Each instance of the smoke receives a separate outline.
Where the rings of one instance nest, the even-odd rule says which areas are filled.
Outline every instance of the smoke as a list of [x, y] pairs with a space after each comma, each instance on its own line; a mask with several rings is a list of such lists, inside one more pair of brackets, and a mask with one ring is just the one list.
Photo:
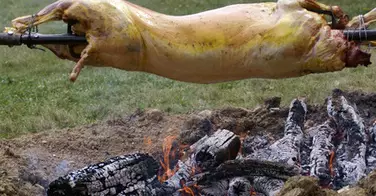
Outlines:
[[38, 153], [33, 152], [29, 152], [25, 154], [26, 160], [26, 165], [20, 172], [19, 176], [23, 181], [28, 182], [32, 185], [35, 190], [32, 191], [35, 192], [39, 195], [43, 196], [47, 196], [47, 192], [49, 184], [54, 180], [56, 180], [58, 177], [66, 175], [69, 171], [71, 169], [67, 160], [63, 160], [58, 163], [52, 170], [48, 170], [45, 166], [44, 162], [49, 161], [49, 159], [42, 159]]

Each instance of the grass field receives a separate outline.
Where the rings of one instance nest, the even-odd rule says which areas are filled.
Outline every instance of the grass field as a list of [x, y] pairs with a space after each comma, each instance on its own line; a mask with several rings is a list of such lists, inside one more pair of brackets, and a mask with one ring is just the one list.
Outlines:
[[[376, 70], [374, 64], [369, 68], [360, 68], [333, 73], [322, 74], [282, 80], [270, 80], [252, 79], [218, 84], [200, 85], [174, 81], [153, 75], [140, 73], [133, 73], [106, 68], [95, 68], [87, 67], [81, 74], [78, 81], [74, 84], [69, 82], [68, 77], [74, 63], [57, 59], [52, 53], [29, 49], [25, 47], [11, 48], [0, 46], [0, 137], [7, 138], [30, 132], [35, 132], [48, 129], [72, 127], [128, 114], [139, 108], [156, 108], [173, 113], [180, 113], [231, 106], [252, 107], [262, 102], [264, 98], [271, 96], [282, 96], [283, 104], [287, 104], [293, 98], [297, 96], [308, 96], [311, 103], [320, 102], [327, 96], [331, 89], [336, 88], [347, 90], [357, 89], [365, 91], [376, 91]], [[133, 2], [164, 13], [179, 15], [192, 13], [218, 7], [229, 4], [244, 2], [257, 2], [259, 1], [221, 0], [141, 0]], [[34, 13], [54, 0], [1, 0], [0, 13], [0, 28], [10, 25], [9, 21], [18, 16]], [[322, 2], [340, 5], [352, 16], [365, 13], [376, 6], [375, 0], [344, 0], [330, 1], [326, 0]], [[60, 22], [40, 27], [41, 32], [64, 32], [65, 28]]]

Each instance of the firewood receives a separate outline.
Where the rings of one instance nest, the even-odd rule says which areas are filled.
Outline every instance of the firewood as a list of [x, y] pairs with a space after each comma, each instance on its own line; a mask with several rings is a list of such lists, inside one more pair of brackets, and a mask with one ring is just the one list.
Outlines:
[[161, 186], [157, 178], [156, 174], [159, 167], [158, 163], [150, 156], [146, 154], [139, 154], [135, 154], [115, 157], [106, 161], [91, 165], [76, 171], [72, 172], [65, 176], [59, 178], [51, 183], [47, 193], [50, 196], [80, 196], [93, 195], [91, 196], [100, 195], [157, 195], [155, 187]]
[[216, 168], [212, 170], [206, 172], [202, 172], [200, 175], [196, 175], [197, 180], [198, 184], [209, 184], [214, 181], [219, 180], [236, 177], [242, 177], [240, 176], [249, 177], [263, 177], [265, 176], [283, 180], [286, 180], [289, 176], [299, 175], [299, 170], [292, 166], [275, 162], [261, 160], [247, 159], [236, 159], [227, 161]]
[[[304, 123], [307, 111], [307, 107], [303, 100], [295, 99], [291, 102], [288, 116], [286, 122], [284, 132], [284, 137], [265, 149], [261, 149], [248, 156], [247, 159], [255, 159], [263, 161], [270, 161], [272, 165], [276, 165], [273, 167], [261, 167], [256, 169], [258, 173], [264, 171], [260, 177], [254, 179], [258, 191], [263, 193], [266, 195], [275, 195], [283, 186], [283, 182], [280, 178], [285, 179], [289, 176], [294, 175], [293, 169], [289, 168], [286, 166], [282, 165], [278, 167], [276, 163], [286, 164], [294, 167], [300, 167], [299, 163], [301, 159], [300, 154], [300, 150], [303, 139], [303, 133]], [[295, 175], [299, 173], [296, 171]]]
[[235, 159], [240, 147], [240, 139], [234, 133], [224, 129], [218, 130], [211, 136], [206, 135], [190, 147], [192, 152], [191, 156], [184, 162], [179, 161], [178, 168], [177, 172], [165, 182], [166, 186], [173, 188], [177, 190], [182, 188], [182, 181], [185, 182], [191, 181], [190, 178], [195, 174], [195, 170], [205, 171], [209, 168], [214, 168], [218, 165], [229, 159]]
[[336, 131], [330, 126], [330, 122], [326, 122], [320, 126], [314, 127], [316, 132], [312, 139], [312, 150], [309, 157], [310, 163], [310, 175], [319, 178], [320, 184], [325, 185], [329, 185], [332, 180], [333, 169], [332, 171], [332, 160], [334, 156], [334, 146], [332, 142], [332, 138], [334, 137]]
[[362, 178], [366, 176], [366, 150], [367, 136], [362, 118], [358, 115], [356, 110], [345, 98], [342, 91], [337, 89], [333, 91], [332, 96], [328, 100], [328, 113], [331, 118], [333, 118], [336, 123], [338, 131], [342, 131], [343, 139], [340, 141], [336, 151], [336, 155], [335, 159], [337, 171], [335, 171], [335, 182], [338, 186], [342, 187], [356, 183]]
[[220, 180], [214, 182], [209, 185], [204, 186], [200, 186], [200, 195], [203, 196], [249, 196], [252, 189], [251, 183], [250, 182], [247, 178], [241, 177], [237, 177], [233, 178]]
[[376, 121], [374, 122], [373, 122], [372, 126], [369, 130], [370, 134], [370, 139], [368, 143], [367, 154], [367, 169], [366, 173], [368, 174], [374, 170], [376, 169]]
[[294, 99], [291, 103], [289, 113], [287, 118], [285, 127], [284, 132], [284, 137], [274, 143], [266, 149], [261, 149], [252, 154], [246, 157], [250, 159], [267, 160], [293, 165], [297, 165], [300, 160], [300, 147], [303, 137], [303, 131], [305, 116], [307, 112], [307, 108], [304, 100]]
[[240, 138], [232, 132], [224, 129], [215, 132], [213, 135], [204, 137], [191, 146], [193, 152], [193, 156], [197, 164], [200, 169], [205, 170], [208, 168], [212, 168], [216, 167], [220, 164], [227, 160], [235, 159], [237, 155], [240, 148]]
[[261, 149], [266, 148], [270, 145], [268, 140], [267, 136], [261, 135], [258, 135], [254, 136], [249, 136], [244, 139], [242, 143], [242, 154], [246, 155], [245, 156], [253, 153]]

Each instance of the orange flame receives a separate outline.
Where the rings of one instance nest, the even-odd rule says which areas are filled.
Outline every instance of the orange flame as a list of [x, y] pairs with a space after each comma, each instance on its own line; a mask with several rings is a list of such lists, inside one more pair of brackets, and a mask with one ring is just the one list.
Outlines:
[[[177, 168], [176, 168], [173, 170], [170, 169], [170, 158], [173, 141], [175, 140], [176, 136], [168, 136], [167, 138], [166, 136], [163, 146], [163, 161], [160, 161], [160, 163], [165, 172], [162, 176], [158, 176], [159, 181], [162, 182], [166, 181], [169, 178], [176, 172]], [[174, 156], [174, 153], [171, 155]]]
[[[178, 191], [182, 193], [182, 195], [194, 196], [196, 195], [192, 188], [191, 189], [188, 185], [187, 187], [185, 183], [183, 180], [179, 183], [181, 184], [183, 188], [178, 190]], [[195, 183], [192, 187], [197, 190], [199, 189], [199, 186], [196, 184]], [[200, 195], [202, 194], [197, 194]]]
[[331, 176], [334, 176], [333, 163], [333, 161], [335, 153], [336, 152], [332, 151], [330, 152], [329, 165], [329, 169]]
[[194, 191], [190, 188], [186, 186], [185, 185], [182, 189], [178, 189], [180, 190], [178, 191], [189, 195], [190, 196], [195, 196]]
[[241, 144], [239, 148], [238, 153], [239, 155], [243, 154], [242, 144], [244, 140], [248, 135], [248, 133], [246, 132], [242, 132], [238, 135], [240, 140]]

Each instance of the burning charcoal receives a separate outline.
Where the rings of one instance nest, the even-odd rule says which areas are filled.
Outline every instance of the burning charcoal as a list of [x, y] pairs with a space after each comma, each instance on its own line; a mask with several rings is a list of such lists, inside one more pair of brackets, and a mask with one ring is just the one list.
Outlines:
[[271, 145], [271, 146], [265, 149], [262, 149], [248, 156], [247, 158], [253, 159], [274, 161], [282, 163], [286, 163], [292, 165], [297, 165], [300, 160], [300, 146], [302, 142], [303, 136], [303, 132], [304, 122], [307, 110], [306, 104], [302, 100], [294, 99], [291, 103], [289, 112], [285, 127], [284, 133], [284, 137]]
[[236, 158], [236, 156], [240, 147], [240, 140], [238, 136], [231, 132], [227, 130], [217, 130], [213, 135], [204, 137], [191, 146], [192, 154], [184, 163], [179, 160], [176, 173], [169, 178], [164, 184], [165, 186], [170, 187], [176, 190], [183, 188], [182, 182], [188, 182], [193, 175], [195, 174], [195, 170], [201, 170], [203, 171], [207, 168], [213, 168], [227, 160]]
[[275, 196], [281, 190], [284, 185], [284, 181], [279, 179], [272, 178], [266, 177], [259, 177], [254, 179], [253, 184], [256, 191], [264, 194], [267, 196]]
[[332, 162], [334, 155], [334, 146], [332, 143], [332, 139], [336, 131], [330, 126], [330, 122], [327, 122], [315, 128], [316, 133], [313, 137], [312, 142], [312, 150], [310, 154], [310, 175], [316, 177], [320, 180], [320, 185], [329, 185], [332, 180]]
[[232, 132], [227, 130], [223, 129], [215, 132], [213, 135], [204, 137], [191, 146], [191, 148], [194, 152], [194, 159], [199, 167], [203, 170], [205, 170], [208, 168], [213, 168], [217, 166], [227, 160], [235, 159], [237, 155], [240, 148], [240, 138]]
[[133, 154], [129, 155], [116, 157], [100, 163], [88, 166], [84, 168], [68, 174], [68, 175], [59, 178], [51, 183], [47, 192], [49, 196], [64, 196], [109, 195], [157, 195], [156, 190], [152, 187], [161, 186], [156, 176], [159, 165], [153, 158], [145, 154]]
[[327, 107], [329, 116], [335, 120], [338, 131], [342, 131], [343, 136], [343, 140], [339, 142], [336, 152], [336, 163], [338, 171], [335, 174], [335, 182], [337, 186], [341, 187], [355, 183], [363, 177], [365, 177], [366, 165], [365, 155], [366, 151], [367, 136], [365, 132], [365, 129], [362, 118], [357, 114], [355, 109], [348, 102], [342, 94], [344, 93], [339, 90], [334, 90], [332, 96], [328, 98], [328, 103]]
[[246, 155], [251, 154], [260, 149], [266, 148], [269, 143], [268, 138], [265, 136], [261, 135], [257, 135], [255, 136], [249, 136], [244, 139], [242, 143], [242, 153]]
[[182, 182], [187, 182], [193, 173], [193, 168], [195, 165], [193, 164], [191, 159], [189, 159], [184, 163], [180, 160], [178, 161], [178, 165], [177, 167], [179, 168], [173, 176], [172, 176], [166, 181], [163, 183], [168, 187], [170, 187], [176, 190], [181, 189], [183, 186]]
[[249, 196], [252, 188], [249, 180], [245, 178], [241, 177], [237, 177], [232, 179], [231, 179], [229, 183], [228, 196]]

